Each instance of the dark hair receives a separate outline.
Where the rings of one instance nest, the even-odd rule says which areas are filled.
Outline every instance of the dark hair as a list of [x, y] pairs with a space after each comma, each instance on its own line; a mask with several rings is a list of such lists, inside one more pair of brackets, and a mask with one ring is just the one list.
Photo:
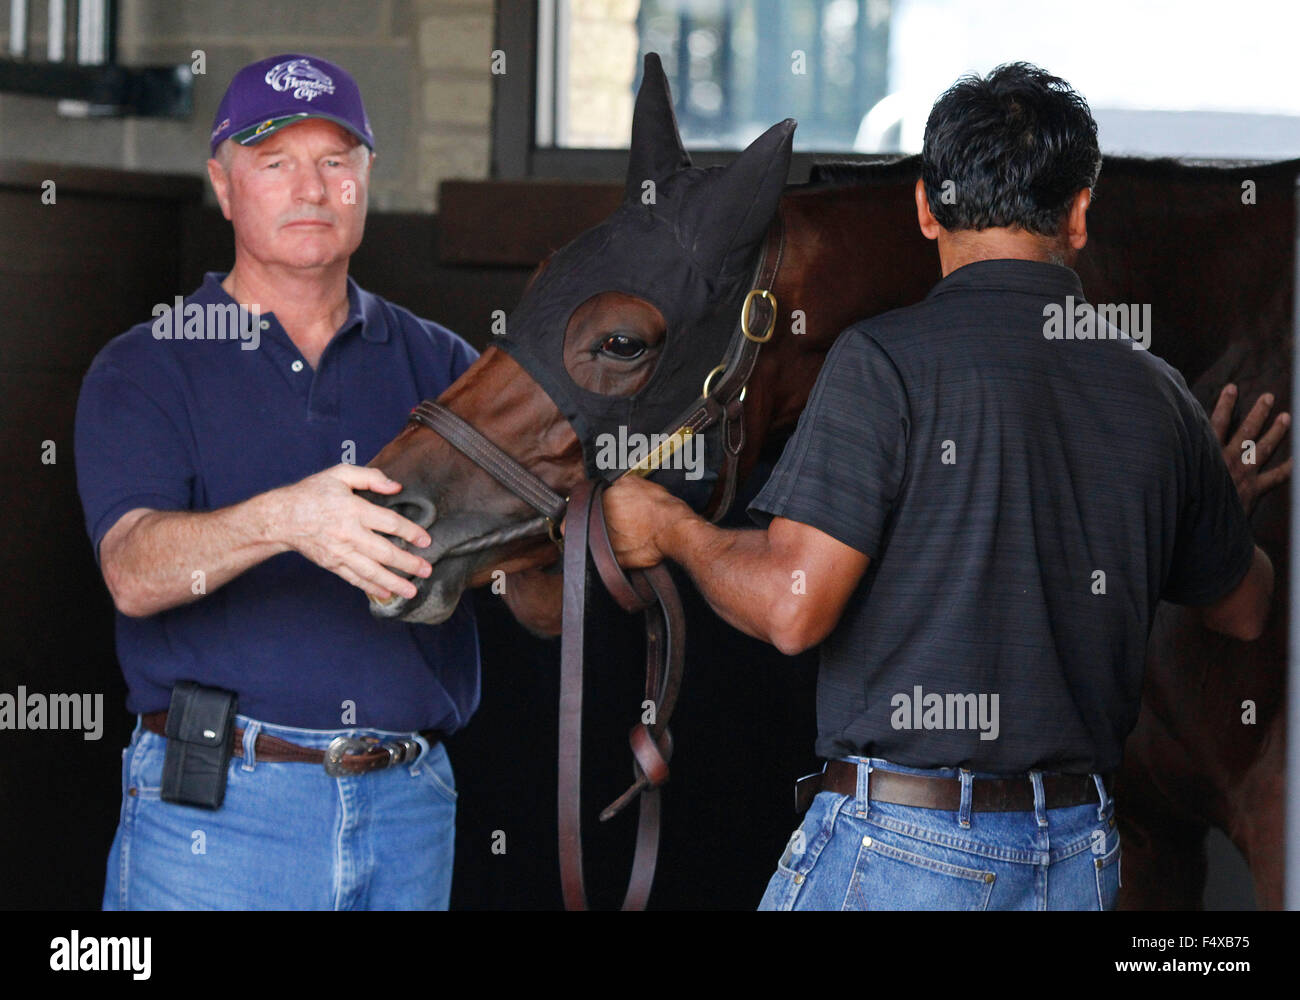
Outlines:
[[1029, 63], [1019, 62], [998, 66], [984, 80], [973, 74], [961, 78], [936, 101], [927, 120], [922, 155], [922, 175], [932, 215], [947, 230], [980, 230], [991, 227], [1020, 227], [1040, 235], [1056, 236], [1074, 194], [1095, 184], [1101, 165], [1096, 123], [1084, 99], [1064, 81]]

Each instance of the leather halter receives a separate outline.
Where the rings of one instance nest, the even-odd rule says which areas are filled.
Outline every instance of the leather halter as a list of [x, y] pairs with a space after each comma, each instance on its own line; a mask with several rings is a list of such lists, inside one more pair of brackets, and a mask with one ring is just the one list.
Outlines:
[[[581, 745], [586, 594], [588, 554], [609, 593], [627, 612], [644, 611], [646, 632], [646, 700], [650, 703], [651, 721], [634, 724], [630, 733], [634, 778], [632, 785], [599, 815], [606, 821], [639, 796], [640, 806], [633, 866], [621, 909], [638, 910], [645, 907], [653, 881], [658, 851], [661, 807], [659, 789], [668, 778], [673, 742], [668, 728], [684, 668], [685, 622], [679, 595], [665, 565], [625, 572], [618, 564], [606, 530], [602, 491], [623, 474], [648, 475], [689, 436], [722, 422], [723, 465], [705, 513], [714, 522], [726, 514], [735, 496], [739, 456], [744, 446], [743, 399], [761, 345], [772, 338], [778, 307], [772, 291], [784, 250], [784, 226], [779, 210], [770, 226], [726, 356], [705, 378], [700, 397], [672, 423], [664, 445], [629, 469], [579, 483], [566, 499], [463, 419], [435, 401], [424, 401], [412, 410], [410, 420], [432, 429], [541, 516], [453, 547], [443, 557], [478, 551], [548, 530], [563, 552], [563, 597], [558, 789], [559, 857], [565, 908], [587, 909], [581, 842]], [[751, 314], [756, 302], [769, 310], [760, 335], [751, 330]], [[563, 542], [554, 533], [561, 520], [566, 524]]]

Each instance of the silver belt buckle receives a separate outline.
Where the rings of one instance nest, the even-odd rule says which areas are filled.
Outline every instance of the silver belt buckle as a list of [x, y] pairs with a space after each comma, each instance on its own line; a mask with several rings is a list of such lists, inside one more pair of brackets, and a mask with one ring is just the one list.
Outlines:
[[373, 738], [367, 739], [354, 737], [340, 736], [331, 741], [325, 752], [323, 764], [326, 773], [334, 777], [346, 776], [352, 773], [342, 767], [342, 763], [345, 755], [353, 755], [366, 752], [378, 741]]
[[405, 763], [411, 763], [422, 753], [422, 748], [417, 741], [407, 738], [399, 738], [382, 744], [389, 754], [389, 765]]
[[420, 744], [414, 740], [405, 738], [382, 742], [376, 737], [360, 738], [356, 737], [340, 736], [331, 741], [325, 752], [323, 763], [326, 773], [334, 777], [346, 776], [353, 773], [343, 767], [343, 762], [346, 756], [359, 754], [378, 748], [387, 752], [388, 760], [375, 765], [374, 770], [382, 769], [396, 764], [412, 762], [422, 751]]

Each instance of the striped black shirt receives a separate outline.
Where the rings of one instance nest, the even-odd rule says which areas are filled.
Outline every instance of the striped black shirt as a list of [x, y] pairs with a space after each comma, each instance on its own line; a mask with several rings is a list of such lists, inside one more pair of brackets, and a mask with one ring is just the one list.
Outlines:
[[776, 515], [810, 525], [871, 557], [870, 567], [820, 652], [817, 753], [827, 759], [861, 753], [916, 767], [959, 766], [993, 773], [1114, 771], [1138, 713], [1146, 643], [1159, 599], [1198, 606], [1215, 602], [1239, 584], [1252, 562], [1253, 545], [1245, 515], [1205, 414], [1176, 370], [1129, 339], [1056, 339], [1045, 334], [1052, 306], [1086, 302], [1076, 273], [1064, 267], [1024, 260], [989, 260], [966, 265], [946, 276], [921, 303], [852, 325], [834, 343], [798, 424], [772, 476], [748, 509], [760, 525]]

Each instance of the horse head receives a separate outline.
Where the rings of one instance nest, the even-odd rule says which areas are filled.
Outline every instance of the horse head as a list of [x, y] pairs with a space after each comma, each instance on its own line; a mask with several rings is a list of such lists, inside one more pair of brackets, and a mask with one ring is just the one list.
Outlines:
[[[656, 54], [646, 55], [642, 86], [636, 100], [624, 201], [610, 217], [549, 256], [534, 273], [518, 305], [484, 353], [438, 400], [563, 498], [581, 480], [610, 476], [643, 457], [648, 444], [700, 396], [707, 376], [724, 358], [787, 177], [795, 122], [788, 119], [767, 130], [727, 167], [693, 167], [681, 141], [665, 75]], [[415, 598], [370, 604], [374, 615], [435, 624], [450, 617], [464, 587], [486, 583], [495, 569], [510, 572], [546, 564], [556, 549], [543, 533], [468, 552], [461, 550], [537, 518], [537, 512], [430, 428], [412, 422], [370, 462], [405, 487], [396, 497], [365, 493], [370, 501], [391, 506], [426, 528], [432, 544], [416, 551], [434, 566]], [[700, 510], [710, 502], [721, 470], [721, 431], [708, 431], [691, 443], [693, 452], [655, 472], [656, 480]]]

